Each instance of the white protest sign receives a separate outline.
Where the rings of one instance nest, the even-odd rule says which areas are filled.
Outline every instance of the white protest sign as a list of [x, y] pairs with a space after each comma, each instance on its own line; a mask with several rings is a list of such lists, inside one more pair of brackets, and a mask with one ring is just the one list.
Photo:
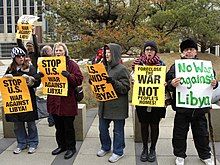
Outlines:
[[195, 108], [199, 108], [210, 107], [211, 105], [211, 101], [213, 88], [211, 85], [211, 80], [215, 78], [214, 77], [213, 69], [211, 61], [210, 61], [186, 59], [184, 60], [175, 60], [175, 65], [176, 77], [180, 77], [180, 85], [176, 87], [176, 107]]

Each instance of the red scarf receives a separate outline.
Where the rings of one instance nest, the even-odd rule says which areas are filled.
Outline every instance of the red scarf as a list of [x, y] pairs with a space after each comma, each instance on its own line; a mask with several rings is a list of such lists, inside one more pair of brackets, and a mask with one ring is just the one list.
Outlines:
[[151, 66], [160, 66], [160, 58], [156, 53], [153, 58], [149, 59], [146, 59], [146, 65]]

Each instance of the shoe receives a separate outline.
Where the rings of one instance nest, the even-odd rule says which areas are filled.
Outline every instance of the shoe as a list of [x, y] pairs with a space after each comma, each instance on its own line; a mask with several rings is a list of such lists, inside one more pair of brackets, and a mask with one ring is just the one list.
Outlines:
[[148, 148], [143, 148], [143, 150], [141, 154], [140, 159], [142, 162], [146, 162], [148, 159]]
[[214, 165], [214, 163], [211, 158], [207, 159], [204, 160], [202, 158], [201, 161], [202, 161], [206, 164], [204, 165]]
[[184, 165], [184, 161], [185, 159], [181, 157], [177, 157], [175, 161], [176, 165]]
[[155, 150], [151, 149], [150, 148], [150, 152], [148, 156], [148, 161], [150, 162], [154, 162], [156, 159], [156, 154]]
[[112, 155], [108, 160], [109, 162], [114, 163], [116, 162], [124, 156], [124, 154], [122, 155], [121, 156], [113, 153]]
[[21, 148], [18, 148], [14, 149], [13, 153], [16, 154], [17, 154], [21, 153], [22, 149]]
[[30, 147], [28, 150], [28, 154], [32, 154], [36, 152], [36, 148], [34, 147]]
[[97, 154], [98, 157], [102, 157], [106, 155], [106, 154], [110, 152], [111, 151], [105, 151], [101, 149], [101, 150], [98, 151]]
[[55, 125], [55, 123], [53, 122], [49, 122], [48, 126], [51, 127]]
[[56, 155], [60, 154], [60, 153], [65, 151], [65, 149], [59, 147], [57, 148], [56, 149], [52, 151], [52, 155]]
[[64, 156], [64, 159], [68, 159], [72, 157], [76, 152], [75, 148], [74, 150], [67, 150]]

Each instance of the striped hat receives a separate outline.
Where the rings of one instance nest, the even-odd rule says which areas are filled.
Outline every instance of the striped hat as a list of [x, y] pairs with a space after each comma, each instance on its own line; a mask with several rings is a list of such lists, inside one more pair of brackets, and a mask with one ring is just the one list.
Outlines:
[[14, 57], [19, 55], [24, 56], [26, 56], [26, 54], [22, 49], [18, 47], [14, 47], [11, 52], [11, 57], [14, 58]]

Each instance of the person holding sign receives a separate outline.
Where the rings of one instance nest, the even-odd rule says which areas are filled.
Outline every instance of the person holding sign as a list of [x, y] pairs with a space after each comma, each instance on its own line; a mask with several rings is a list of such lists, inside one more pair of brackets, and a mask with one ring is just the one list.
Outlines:
[[129, 75], [128, 71], [124, 65], [120, 64], [121, 55], [122, 49], [120, 45], [114, 43], [110, 43], [104, 46], [104, 63], [106, 67], [106, 70], [109, 76], [106, 79], [106, 83], [111, 83], [116, 93], [118, 98], [112, 100], [104, 101], [100, 101], [98, 113], [99, 117], [99, 129], [100, 135], [101, 149], [97, 152], [97, 156], [100, 157], [104, 156], [111, 151], [111, 139], [109, 133], [109, 127], [112, 120], [114, 124], [114, 134], [113, 149], [113, 153], [111, 157], [110, 157], [108, 161], [113, 163], [117, 161], [124, 156], [125, 141], [124, 136], [124, 130], [125, 120], [128, 116], [128, 92], [130, 89]]
[[19, 48], [20, 48], [24, 51], [25, 51], [27, 55], [26, 60], [27, 61], [32, 64], [35, 68], [36, 72], [37, 70], [37, 62], [38, 58], [40, 55], [38, 43], [37, 39], [37, 35], [35, 33], [35, 27], [33, 24], [32, 28], [32, 32], [33, 42], [30, 41], [26, 43], [26, 49], [21, 39], [17, 39], [17, 43]]
[[75, 116], [76, 116], [78, 112], [78, 108], [77, 103], [75, 96], [74, 89], [78, 86], [82, 84], [83, 78], [82, 74], [78, 65], [72, 60], [71, 61], [68, 55], [68, 50], [65, 44], [60, 42], [56, 43], [55, 44], [53, 50], [53, 54], [57, 56], [65, 56], [66, 58], [66, 66], [67, 70], [62, 71], [62, 75], [68, 80], [68, 96], [48, 95], [47, 100], [47, 108], [49, 113], [52, 114], [55, 123], [56, 133], [56, 139], [58, 147], [54, 150], [52, 151], [52, 155], [57, 155], [61, 153], [62, 152], [66, 151], [64, 158], [67, 159], [71, 158], [75, 153], [76, 151], [76, 142], [75, 137], [74, 122]]
[[[22, 112], [18, 113], [8, 114], [5, 115], [7, 123], [8, 122], [14, 122], [14, 131], [16, 136], [17, 142], [17, 148], [12, 152], [15, 154], [19, 154], [20, 152], [28, 147], [28, 153], [31, 154], [35, 152], [37, 148], [38, 144], [38, 133], [36, 125], [35, 120], [38, 120], [38, 115], [37, 111], [36, 98], [34, 88], [38, 87], [40, 84], [40, 80], [37, 80], [33, 77], [36, 73], [34, 66], [30, 65], [25, 61], [25, 57], [26, 53], [21, 49], [18, 47], [14, 47], [11, 52], [12, 62], [8, 68], [4, 76], [2, 77], [14, 79], [13, 78], [13, 77], [18, 76], [22, 76], [26, 79], [29, 91], [31, 97], [32, 107], [32, 111], [28, 112]], [[19, 99], [23, 100], [22, 95], [19, 95], [19, 97], [13, 99]], [[11, 91], [14, 93], [18, 91], [17, 87], [16, 90]], [[25, 121], [27, 124], [27, 130], [26, 132], [26, 128]], [[11, 81], [9, 82], [13, 82], [15, 81]]]
[[[186, 143], [188, 131], [189, 131], [189, 126], [191, 126], [193, 137], [194, 143], [200, 159], [207, 165], [215, 165], [211, 159], [211, 150], [209, 146], [209, 136], [205, 114], [210, 111], [210, 105], [205, 107], [197, 108], [191, 108], [177, 105], [180, 99], [178, 95], [176, 94], [177, 88], [182, 86], [182, 77], [176, 76], [177, 68], [174, 63], [170, 68], [170, 69], [167, 73], [166, 77], [167, 85], [167, 90], [173, 93], [173, 97], [172, 106], [173, 110], [176, 111], [174, 120], [173, 137], [172, 141], [174, 154], [176, 157], [176, 162], [175, 160], [176, 165], [184, 165], [184, 161], [187, 156], [186, 153], [187, 143]], [[180, 49], [182, 53], [180, 58], [186, 61], [189, 59], [192, 60], [197, 61], [198, 59], [197, 55], [198, 49], [196, 42], [189, 38], [183, 41], [182, 41], [180, 45]], [[213, 79], [210, 79], [208, 86], [212, 87], [213, 89], [217, 88], [218, 84], [215, 78], [215, 71], [214, 73]], [[191, 98], [190, 95], [187, 102], [194, 102], [195, 98]], [[200, 66], [196, 67], [194, 64], [194, 66], [197, 70]], [[206, 91], [203, 87], [201, 90]], [[199, 70], [202, 72], [203, 69]], [[197, 74], [202, 74], [201, 72]], [[200, 85], [198, 83], [197, 87]], [[189, 91], [190, 89], [186, 90]], [[185, 73], [188, 74], [190, 73]]]
[[[53, 50], [51, 46], [47, 45], [46, 45], [42, 47], [41, 52], [41, 56], [44, 57], [49, 57], [53, 56]], [[50, 113], [47, 119], [48, 121], [48, 126], [50, 127], [54, 126], [55, 123], [53, 118], [51, 114]]]
[[[166, 111], [165, 107], [157, 107], [137, 106], [136, 104], [136, 110], [139, 121], [141, 125], [141, 134], [143, 145], [143, 149], [140, 158], [141, 161], [146, 162], [144, 161], [154, 162], [156, 159], [156, 155], [155, 148], [156, 150], [156, 145], [159, 135], [159, 125], [161, 118], [165, 118], [165, 115]], [[157, 53], [158, 49], [156, 43], [153, 41], [147, 41], [144, 46], [144, 54], [140, 56], [137, 60], [136, 59], [132, 65], [133, 72], [134, 71], [135, 65], [158, 66], [165, 66], [165, 64], [160, 58]], [[150, 133], [151, 141], [151, 145], [148, 153], [148, 149], [149, 129], [149, 125], [151, 130]]]

